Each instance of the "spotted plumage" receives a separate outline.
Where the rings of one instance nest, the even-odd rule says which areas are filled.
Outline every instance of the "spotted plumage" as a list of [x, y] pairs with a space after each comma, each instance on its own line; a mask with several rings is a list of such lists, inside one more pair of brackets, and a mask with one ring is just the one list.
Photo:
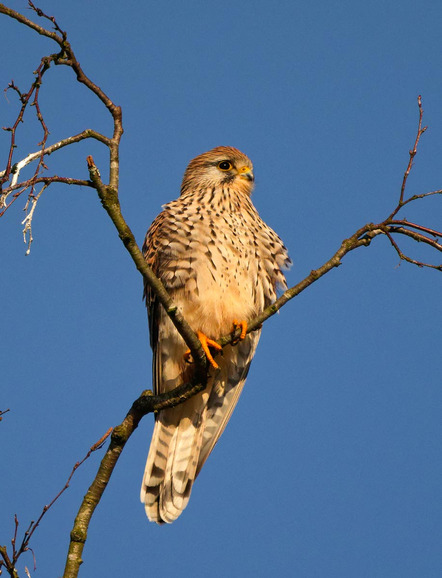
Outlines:
[[[143, 248], [145, 259], [162, 281], [193, 330], [215, 340], [231, 332], [234, 320], [249, 321], [275, 300], [277, 287], [284, 289], [286, 285], [282, 270], [290, 264], [287, 251], [278, 235], [261, 220], [250, 199], [254, 181], [252, 164], [248, 157], [233, 147], [218, 147], [193, 159], [185, 171], [179, 198], [167, 204], [148, 230]], [[250, 332], [239, 344], [226, 346], [216, 357], [217, 370], [211, 366], [207, 389], [177, 407], [160, 411], [156, 416], [154, 431], [142, 484], [141, 495], [149, 519], [158, 523], [172, 523], [187, 505], [195, 478], [222, 433], [239, 398], [260, 336], [260, 331]], [[185, 359], [186, 345], [147, 285], [145, 291], [153, 353], [153, 380], [155, 394], [168, 391], [190, 379], [193, 368]]]

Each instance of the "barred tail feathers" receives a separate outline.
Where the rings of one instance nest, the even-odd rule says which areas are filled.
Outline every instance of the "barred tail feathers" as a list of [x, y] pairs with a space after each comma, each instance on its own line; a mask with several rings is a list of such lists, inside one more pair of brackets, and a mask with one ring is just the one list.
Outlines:
[[183, 416], [182, 406], [167, 410], [167, 414], [160, 412], [155, 425], [151, 444], [146, 464], [141, 491], [141, 500], [145, 505], [146, 513], [149, 519], [160, 524], [173, 522], [185, 508], [189, 500], [193, 483], [196, 477], [196, 469], [201, 448], [206, 410], [203, 403], [202, 411], [195, 408], [190, 417]]

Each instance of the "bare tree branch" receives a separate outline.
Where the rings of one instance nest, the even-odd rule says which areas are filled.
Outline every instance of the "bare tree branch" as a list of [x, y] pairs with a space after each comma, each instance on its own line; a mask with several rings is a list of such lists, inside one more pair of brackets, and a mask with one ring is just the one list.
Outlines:
[[[12, 191], [24, 185], [21, 183], [17, 184], [20, 172], [23, 168], [38, 158], [43, 154], [44, 157], [49, 156], [53, 153], [65, 147], [89, 138], [93, 138], [108, 146], [110, 142], [110, 139], [91, 129], [86, 129], [80, 133], [62, 140], [36, 152], [30, 154], [20, 161], [16, 163], [10, 168], [13, 175], [10, 187], [2, 189], [2, 199], [0, 199], [0, 206], [5, 206], [6, 204], [3, 195], [7, 196]], [[2, 179], [6, 177], [2, 184], [8, 180], [9, 176], [6, 176], [6, 169], [0, 172], [0, 176]]]
[[0, 563], [0, 572], [3, 564], [11, 577], [18, 577], [16, 566], [18, 560], [24, 552], [31, 551], [34, 559], [34, 572], [36, 568], [35, 556], [29, 544], [33, 534], [46, 514], [65, 491], [69, 488], [72, 478], [77, 470], [91, 455], [94, 452], [101, 448], [112, 431], [111, 427], [97, 442], [93, 444], [85, 456], [73, 466], [72, 470], [64, 486], [51, 501], [48, 505], [45, 505], [40, 515], [36, 521], [32, 521], [24, 534], [23, 538], [19, 547], [17, 549], [17, 538], [19, 523], [17, 516], [14, 517], [14, 534], [11, 540], [12, 550], [12, 558], [9, 557], [6, 546], [0, 546], [0, 555], [3, 559]]
[[421, 96], [419, 94], [418, 99], [419, 115], [417, 135], [415, 141], [413, 148], [409, 152], [409, 160], [403, 179], [400, 193], [400, 197], [398, 205], [394, 212], [390, 215], [390, 219], [399, 211], [403, 204], [404, 197], [407, 180], [409, 176], [412, 166], [414, 158], [417, 153], [417, 148], [422, 134], [426, 131], [427, 127], [422, 127], [423, 112]]
[[[64, 32], [53, 17], [47, 15], [30, 1], [30, 9], [39, 17], [52, 22], [55, 31], [48, 30], [0, 3], [0, 12], [57, 43], [60, 52], [42, 58], [29, 91], [23, 94], [12, 81], [7, 88], [14, 91], [21, 103], [20, 110], [13, 126], [5, 129], [11, 133], [11, 142], [5, 170], [0, 173], [1, 185], [9, 184], [1, 191], [1, 215], [24, 191], [29, 191], [26, 208], [30, 209], [23, 222], [29, 249], [32, 238], [32, 218], [40, 195], [52, 183], [61, 183], [92, 187], [96, 190], [99, 198], [138, 270], [155, 294], [191, 351], [196, 366], [192, 383], [184, 384], [170, 392], [157, 396], [146, 390], [133, 404], [122, 423], [113, 430], [109, 447], [101, 462], [98, 472], [80, 507], [74, 523], [64, 577], [77, 577], [89, 525], [94, 511], [99, 502], [125, 444], [137, 427], [141, 418], [148, 413], [177, 405], [205, 388], [207, 360], [197, 337], [174, 303], [163, 285], [146, 262], [132, 232], [122, 214], [119, 199], [119, 145], [123, 134], [122, 111], [83, 71]], [[442, 251], [441, 232], [427, 226], [395, 218], [404, 206], [416, 200], [442, 194], [442, 190], [436, 190], [406, 198], [406, 186], [420, 140], [427, 127], [422, 127], [423, 111], [420, 95], [418, 101], [419, 115], [417, 133], [403, 178], [397, 204], [385, 220], [377, 224], [369, 223], [361, 227], [341, 243], [339, 247], [327, 261], [294, 286], [287, 290], [271, 305], [248, 324], [248, 332], [254, 331], [292, 299], [333, 269], [341, 265], [343, 258], [350, 252], [361, 247], [368, 247], [376, 236], [385, 235], [400, 259], [421, 267], [442, 270], [442, 266], [413, 259], [402, 251], [394, 237], [404, 235], [437, 251]], [[68, 66], [75, 73], [77, 81], [86, 86], [104, 105], [110, 113], [113, 123], [112, 137], [107, 137], [89, 128], [48, 147], [47, 140], [49, 132], [39, 107], [39, 97], [44, 76], [52, 64]], [[109, 172], [107, 184], [102, 178], [92, 156], [86, 157], [90, 180], [55, 176], [43, 176], [45, 157], [65, 147], [89, 138], [97, 140], [109, 149]], [[43, 135], [39, 150], [14, 163], [14, 156], [17, 146], [17, 131], [27, 107], [33, 103]], [[14, 557], [9, 559], [5, 547], [0, 547], [3, 564], [11, 576], [16, 576]], [[21, 170], [33, 161], [38, 161], [33, 176], [29, 179], [19, 182]], [[240, 329], [218, 340], [221, 345], [231, 344], [239, 337]], [[28, 529], [26, 547], [41, 518]], [[34, 187], [39, 184], [43, 186], [36, 194]], [[14, 554], [17, 529], [17, 522], [13, 546]], [[66, 486], [55, 499], [67, 488], [73, 471]]]
[[[61, 46], [63, 41], [63, 37], [64, 33], [60, 36], [53, 32], [51, 32], [40, 26], [16, 11], [0, 3], [0, 12], [8, 16], [29, 27], [37, 32], [41, 35], [48, 37], [55, 41]], [[40, 16], [43, 16], [43, 14], [39, 9], [35, 8], [31, 2], [28, 2], [29, 6]], [[54, 23], [56, 22], [50, 17], [46, 17]], [[57, 24], [55, 29], [59, 29]]]

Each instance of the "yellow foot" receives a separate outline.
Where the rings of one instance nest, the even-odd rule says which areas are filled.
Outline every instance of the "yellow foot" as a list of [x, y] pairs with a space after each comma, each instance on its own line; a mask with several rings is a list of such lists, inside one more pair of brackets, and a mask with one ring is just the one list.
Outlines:
[[[207, 337], [206, 335], [199, 331], [197, 331], [197, 335], [200, 342], [208, 360], [211, 365], [216, 369], [218, 369], [218, 365], [215, 361], [210, 351], [210, 347], [218, 351], [222, 350], [222, 347], [215, 341]], [[187, 350], [184, 355], [185, 361], [191, 364], [192, 360], [190, 350]]]
[[240, 341], [245, 339], [247, 331], [247, 321], [244, 320], [242, 321], [233, 320], [233, 332], [234, 334], [239, 327], [241, 330], [241, 332], [238, 338], [234, 339], [231, 344], [235, 344]]

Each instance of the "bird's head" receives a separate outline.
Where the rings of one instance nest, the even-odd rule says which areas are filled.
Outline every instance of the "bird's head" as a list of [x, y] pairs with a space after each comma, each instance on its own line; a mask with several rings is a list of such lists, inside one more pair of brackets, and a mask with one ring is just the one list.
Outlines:
[[237, 149], [232, 147], [220, 146], [198, 156], [190, 162], [185, 172], [181, 188], [181, 194], [192, 192], [211, 187], [228, 186], [232, 189], [250, 196], [253, 189], [254, 179], [253, 166], [249, 158]]

